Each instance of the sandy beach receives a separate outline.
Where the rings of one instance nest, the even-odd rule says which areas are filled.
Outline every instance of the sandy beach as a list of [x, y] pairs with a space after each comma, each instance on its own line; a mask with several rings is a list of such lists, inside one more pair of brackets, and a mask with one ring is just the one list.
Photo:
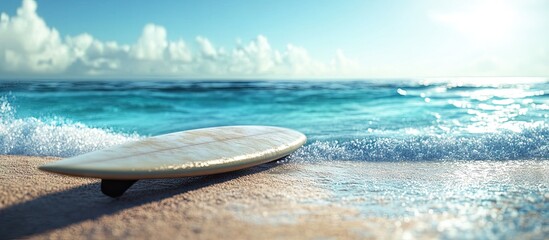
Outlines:
[[[114, 238], [155, 239], [276, 239], [299, 238], [310, 239], [325, 238], [364, 239], [435, 238], [448, 235], [455, 228], [464, 224], [457, 222], [460, 216], [431, 210], [408, 217], [379, 217], [372, 209], [391, 210], [391, 198], [400, 205], [402, 201], [391, 197], [381, 198], [372, 190], [373, 205], [366, 191], [361, 200], [355, 197], [342, 195], [334, 196], [334, 192], [349, 190], [330, 189], [322, 182], [337, 177], [331, 174], [338, 171], [338, 166], [323, 167], [313, 164], [299, 164], [271, 163], [235, 172], [202, 177], [139, 181], [121, 198], [113, 199], [103, 195], [99, 189], [99, 180], [61, 176], [37, 170], [37, 166], [58, 159], [49, 157], [5, 156], [0, 156], [0, 238], [63, 239], [83, 238], [88, 239], [110, 239]], [[523, 198], [532, 204], [529, 221], [521, 224], [535, 227], [526, 232], [506, 236], [540, 238], [549, 233], [546, 217], [549, 199], [547, 170], [548, 161], [536, 161], [531, 164], [514, 165], [506, 163], [514, 172], [507, 172], [506, 178], [527, 174], [526, 182], [537, 181], [540, 199]], [[398, 164], [372, 164], [368, 167], [383, 174], [388, 178], [414, 179], [414, 170], [390, 173]], [[501, 214], [503, 221], [506, 215], [496, 201], [486, 214]], [[460, 171], [480, 172], [457, 164], [454, 168]], [[352, 170], [352, 163], [342, 162], [344, 169]], [[433, 177], [424, 179], [437, 182], [438, 173]], [[507, 199], [522, 199], [520, 193]], [[473, 174], [470, 178], [471, 182], [478, 180], [478, 176]], [[360, 200], [365, 207], [363, 212], [357, 204]], [[448, 174], [448, 168], [441, 168], [440, 173]], [[489, 171], [480, 164], [481, 172]], [[514, 179], [517, 185], [522, 185], [521, 180]], [[489, 181], [499, 181], [497, 175]], [[352, 179], [348, 179], [349, 186], [353, 186]]]
[[[314, 189], [307, 181], [288, 178], [283, 172], [284, 168], [274, 163], [232, 173], [201, 177], [180, 179], [146, 180], [138, 182], [120, 199], [112, 199], [99, 193], [99, 180], [68, 177], [41, 172], [35, 168], [41, 164], [56, 160], [56, 158], [15, 156], [1, 156], [1, 188], [0, 231], [2, 238], [51, 238], [64, 239], [76, 237], [102, 239], [112, 238], [215, 239], [245, 238], [252, 239], [270, 237], [275, 238], [300, 237], [304, 238], [329, 237], [361, 238], [365, 236], [354, 231], [360, 229], [380, 227], [371, 223], [346, 219], [355, 213], [349, 210], [335, 207], [329, 208], [297, 203], [297, 200], [305, 198], [320, 198], [323, 193], [321, 189]], [[379, 221], [380, 226], [393, 222]], [[386, 234], [393, 234], [387, 230]]]

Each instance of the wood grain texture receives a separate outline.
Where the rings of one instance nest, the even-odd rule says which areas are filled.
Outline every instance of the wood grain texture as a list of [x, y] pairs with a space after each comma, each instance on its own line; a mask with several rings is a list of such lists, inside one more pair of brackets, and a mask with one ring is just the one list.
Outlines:
[[232, 171], [272, 161], [288, 155], [303, 145], [307, 139], [304, 135], [296, 131], [284, 128], [265, 126], [227, 126], [201, 129], [179, 132], [153, 137], [77, 156], [40, 166], [39, 169], [60, 174], [107, 179], [131, 179], [164, 178], [204, 175]]

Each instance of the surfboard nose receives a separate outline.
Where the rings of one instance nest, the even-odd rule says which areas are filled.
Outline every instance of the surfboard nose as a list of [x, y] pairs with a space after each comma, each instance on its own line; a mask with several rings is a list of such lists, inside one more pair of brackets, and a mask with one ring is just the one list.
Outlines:
[[59, 161], [58, 161], [47, 163], [38, 167], [39, 170], [52, 173], [55, 173], [67, 175], [74, 175], [74, 172], [77, 172], [82, 168], [75, 164], [68, 162], [68, 163], [61, 160]]
[[48, 172], [57, 173], [64, 173], [64, 171], [62, 171], [63, 167], [64, 164], [60, 164], [58, 163], [59, 161], [55, 162], [48, 163], [37, 167], [39, 170]]

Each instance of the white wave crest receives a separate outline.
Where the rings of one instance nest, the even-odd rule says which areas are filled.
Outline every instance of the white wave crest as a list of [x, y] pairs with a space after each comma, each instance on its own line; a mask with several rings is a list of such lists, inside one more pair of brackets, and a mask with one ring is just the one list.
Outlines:
[[486, 133], [464, 136], [447, 135], [443, 136], [410, 136], [403, 138], [379, 137], [333, 141], [315, 141], [299, 149], [284, 161], [299, 162], [308, 162], [338, 160], [365, 161], [426, 161], [461, 160], [549, 160], [549, 126], [545, 124], [524, 125], [519, 132], [509, 131], [502, 131], [495, 133]]
[[0, 98], [0, 154], [44, 156], [49, 156], [68, 157], [100, 149], [130, 141], [136, 140], [140, 138], [137, 134], [127, 134], [117, 133], [107, 129], [93, 128], [81, 123], [68, 121], [62, 118], [41, 119], [33, 117], [23, 118], [15, 118], [15, 110], [5, 98]]

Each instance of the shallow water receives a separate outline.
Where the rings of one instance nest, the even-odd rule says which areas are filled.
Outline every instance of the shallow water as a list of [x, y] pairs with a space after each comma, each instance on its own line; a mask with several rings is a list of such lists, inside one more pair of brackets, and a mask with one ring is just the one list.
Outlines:
[[353, 217], [361, 219], [383, 219], [392, 221], [394, 234], [403, 237], [435, 236], [452, 239], [459, 238], [476, 239], [481, 238], [506, 239], [545, 238], [549, 233], [549, 161], [537, 161], [533, 160], [519, 161], [458, 161], [436, 162], [432, 161], [416, 162], [385, 162], [327, 161], [311, 164], [289, 164], [288, 168], [296, 168], [300, 171], [289, 171], [294, 177], [307, 179], [314, 183], [313, 185], [326, 191], [326, 197], [314, 199], [300, 199], [303, 203], [344, 207], [359, 213]]

